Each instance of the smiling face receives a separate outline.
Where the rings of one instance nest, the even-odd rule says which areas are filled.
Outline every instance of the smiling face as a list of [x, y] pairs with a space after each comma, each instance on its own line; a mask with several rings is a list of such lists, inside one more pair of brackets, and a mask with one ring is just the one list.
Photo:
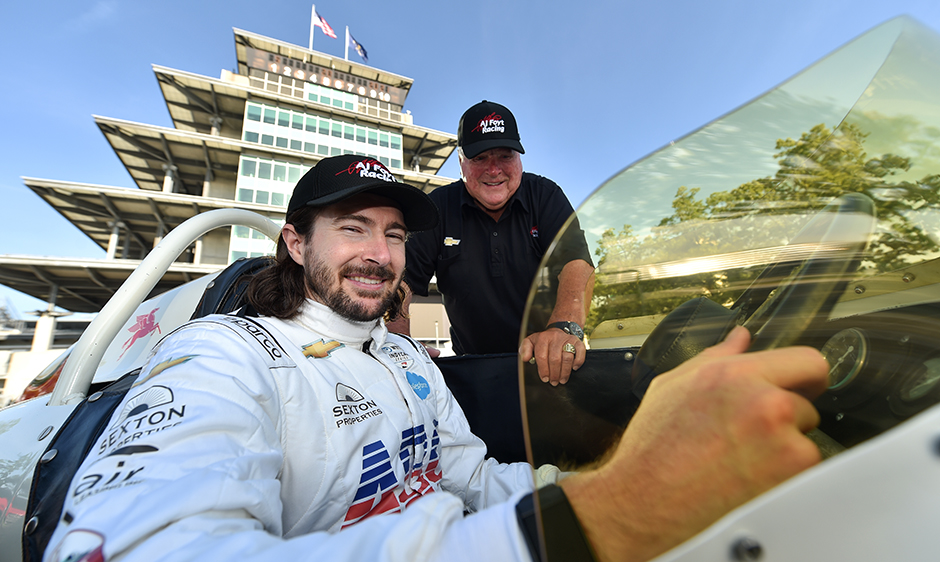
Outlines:
[[471, 159], [461, 158], [460, 163], [462, 177], [469, 194], [476, 200], [477, 204], [495, 220], [499, 218], [509, 200], [520, 186], [523, 171], [520, 154], [514, 150], [507, 148], [495, 148], [483, 152]]
[[291, 225], [285, 225], [285, 240], [293, 260], [303, 264], [308, 297], [329, 307], [342, 316], [355, 321], [370, 321], [381, 317], [391, 304], [402, 278], [405, 264], [405, 241], [407, 233], [401, 211], [390, 199], [365, 193], [323, 208], [314, 221], [312, 230], [305, 239], [295, 234]]

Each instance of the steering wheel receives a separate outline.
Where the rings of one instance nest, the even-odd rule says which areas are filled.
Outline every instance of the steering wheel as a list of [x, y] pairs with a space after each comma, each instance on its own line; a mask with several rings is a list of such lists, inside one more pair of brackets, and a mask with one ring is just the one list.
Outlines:
[[812, 249], [810, 256], [798, 262], [781, 262], [768, 266], [732, 306], [732, 310], [739, 310], [746, 319], [743, 324], [752, 334], [751, 352], [793, 345], [815, 321], [825, 320], [848, 284], [850, 274], [857, 270], [876, 224], [875, 207], [871, 199], [861, 193], [850, 193], [837, 198], [810, 220], [786, 247], [805, 246]]
[[807, 257], [779, 261], [766, 267], [729, 310], [704, 298], [692, 300], [675, 309], [652, 331], [640, 350], [633, 368], [634, 394], [641, 398], [653, 377], [672, 369], [710, 346], [720, 342], [735, 325], [741, 322], [752, 334], [751, 352], [793, 345], [814, 322], [825, 321], [832, 308], [847, 286], [849, 274], [857, 269], [876, 223], [874, 202], [864, 194], [850, 193], [837, 198], [812, 218], [790, 242], [786, 248], [796, 251], [790, 253]]

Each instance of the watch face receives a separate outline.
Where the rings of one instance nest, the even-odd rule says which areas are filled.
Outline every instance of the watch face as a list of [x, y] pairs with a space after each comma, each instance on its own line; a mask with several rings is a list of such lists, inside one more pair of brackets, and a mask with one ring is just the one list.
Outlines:
[[574, 323], [569, 323], [569, 328], [572, 334], [581, 339], [583, 338], [583, 331], [580, 326]]
[[577, 337], [583, 341], [584, 333], [582, 328], [577, 323], [569, 321], [561, 321], [550, 324], [547, 328], [557, 328], [569, 334]]

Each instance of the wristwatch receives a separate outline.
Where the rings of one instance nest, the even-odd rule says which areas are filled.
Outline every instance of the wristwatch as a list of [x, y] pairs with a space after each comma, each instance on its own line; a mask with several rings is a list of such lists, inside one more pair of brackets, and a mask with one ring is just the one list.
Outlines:
[[571, 321], [562, 321], [549, 324], [546, 328], [558, 328], [567, 333], [575, 336], [583, 341], [584, 337], [583, 329], [576, 323]]

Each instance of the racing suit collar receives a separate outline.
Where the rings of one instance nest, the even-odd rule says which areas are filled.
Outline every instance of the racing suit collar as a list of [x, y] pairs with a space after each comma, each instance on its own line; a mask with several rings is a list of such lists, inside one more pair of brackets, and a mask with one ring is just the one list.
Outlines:
[[292, 320], [307, 329], [335, 340], [349, 347], [361, 349], [364, 343], [373, 340], [375, 345], [381, 345], [385, 342], [388, 332], [382, 319], [363, 322], [352, 321], [341, 316], [325, 305], [307, 298], [300, 310], [300, 314]]

